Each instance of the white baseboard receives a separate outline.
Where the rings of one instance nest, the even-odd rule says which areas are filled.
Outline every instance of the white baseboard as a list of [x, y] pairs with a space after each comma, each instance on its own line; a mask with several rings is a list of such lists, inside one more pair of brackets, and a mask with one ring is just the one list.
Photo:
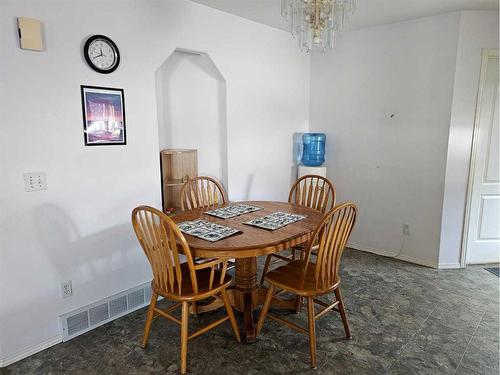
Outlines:
[[467, 265], [495, 265], [500, 263], [500, 258], [499, 260], [490, 262], [492, 261], [475, 262], [467, 262]]
[[4, 358], [0, 358], [0, 368], [5, 367], [11, 364], [30, 356], [48, 348], [62, 342], [62, 339], [60, 335], [57, 335], [38, 344], [29, 347], [23, 350], [8, 356]]
[[438, 267], [440, 269], [459, 269], [463, 268], [459, 262], [455, 262], [453, 263], [440, 263]]
[[351, 248], [358, 250], [369, 252], [375, 254], [392, 258], [399, 260], [408, 262], [433, 268], [438, 268], [438, 264], [434, 261], [426, 260], [402, 254], [396, 257], [397, 253], [385, 250], [376, 249], [368, 246], [355, 243], [349, 243], [345, 246]]

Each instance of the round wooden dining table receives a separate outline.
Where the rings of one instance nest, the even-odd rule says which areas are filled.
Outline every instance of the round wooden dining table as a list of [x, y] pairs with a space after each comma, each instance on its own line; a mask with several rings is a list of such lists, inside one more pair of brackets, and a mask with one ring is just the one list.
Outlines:
[[[289, 203], [261, 201], [247, 201], [243, 202], [231, 202], [230, 204], [242, 203], [262, 208], [261, 210], [226, 219], [221, 219], [204, 213], [207, 209], [194, 209], [177, 214], [171, 217], [177, 223], [200, 219], [237, 229], [242, 232], [215, 242], [211, 242], [189, 235], [184, 235], [195, 257], [210, 258], [235, 258], [235, 279], [233, 287], [228, 291], [234, 308], [244, 314], [244, 329], [242, 333], [248, 343], [255, 342], [256, 336], [256, 328], [252, 312], [262, 303], [267, 289], [260, 287], [257, 282], [257, 257], [286, 250], [308, 241], [312, 233], [323, 217], [322, 213], [311, 208], [295, 206]], [[243, 223], [250, 220], [270, 214], [279, 211], [307, 216], [304, 219], [273, 231], [251, 226]], [[294, 301], [288, 302], [276, 299], [273, 303], [281, 304], [281, 307], [287, 307], [294, 308]], [[199, 306], [198, 312], [213, 310], [214, 306]]]

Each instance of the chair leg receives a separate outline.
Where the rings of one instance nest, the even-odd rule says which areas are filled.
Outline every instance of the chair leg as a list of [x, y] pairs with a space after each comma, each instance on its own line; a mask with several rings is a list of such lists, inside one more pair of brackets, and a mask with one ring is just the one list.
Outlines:
[[266, 273], [268, 272], [268, 268], [269, 268], [272, 256], [271, 254], [266, 256], [266, 259], [260, 282], [260, 285], [263, 285]]
[[300, 296], [296, 296], [295, 299], [295, 313], [298, 314], [301, 312], [302, 302], [302, 297]]
[[316, 341], [315, 322], [314, 302], [313, 297], [307, 297], [308, 310], [308, 314], [309, 336], [310, 354], [311, 360], [311, 366], [313, 369], [317, 369]]
[[339, 303], [338, 305], [340, 314], [341, 316], [347, 338], [349, 339], [352, 337], [350, 332], [349, 325], [346, 314], [341, 294], [339, 287], [334, 292], [337, 300]]
[[150, 332], [151, 326], [154, 316], [154, 310], [156, 306], [157, 302], [158, 294], [154, 292], [153, 291], [151, 298], [150, 304], [147, 315], [144, 331], [142, 343], [142, 347], [145, 348], [147, 345], [148, 340]]
[[227, 294], [227, 291], [225, 289], [221, 291], [222, 298], [228, 315], [229, 316], [231, 325], [235, 336], [238, 342], [241, 342], [241, 339], [239, 330], [230, 302], [229, 298]]
[[260, 332], [263, 326], [265, 318], [269, 309], [273, 295], [273, 291], [274, 287], [271, 285], [267, 293], [265, 301], [260, 314], [257, 326], [256, 335], [257, 337]]
[[194, 316], [197, 317], [198, 315], [198, 307], [197, 302], [192, 302], [192, 311]]
[[189, 302], [182, 302], [182, 306], [181, 329], [181, 374], [185, 374], [187, 371], [187, 354], [188, 334], [188, 330], [189, 308]]

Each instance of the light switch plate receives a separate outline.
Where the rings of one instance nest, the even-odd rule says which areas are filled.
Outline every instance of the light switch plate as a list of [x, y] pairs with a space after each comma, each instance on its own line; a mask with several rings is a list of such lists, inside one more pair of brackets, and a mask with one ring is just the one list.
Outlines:
[[30, 192], [42, 190], [46, 190], [47, 188], [47, 180], [45, 172], [35, 172], [33, 173], [25, 173], [23, 174], [25, 189], [26, 192]]

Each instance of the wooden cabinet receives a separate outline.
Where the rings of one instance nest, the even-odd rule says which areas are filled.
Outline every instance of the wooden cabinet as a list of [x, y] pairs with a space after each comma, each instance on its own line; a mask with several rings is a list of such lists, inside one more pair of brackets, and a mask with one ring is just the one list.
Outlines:
[[167, 213], [172, 212], [172, 213], [180, 209], [180, 202], [179, 198], [181, 188], [185, 181], [190, 178], [197, 177], [197, 150], [183, 149], [168, 149], [161, 151], [160, 156], [162, 184], [162, 192], [163, 210]]

